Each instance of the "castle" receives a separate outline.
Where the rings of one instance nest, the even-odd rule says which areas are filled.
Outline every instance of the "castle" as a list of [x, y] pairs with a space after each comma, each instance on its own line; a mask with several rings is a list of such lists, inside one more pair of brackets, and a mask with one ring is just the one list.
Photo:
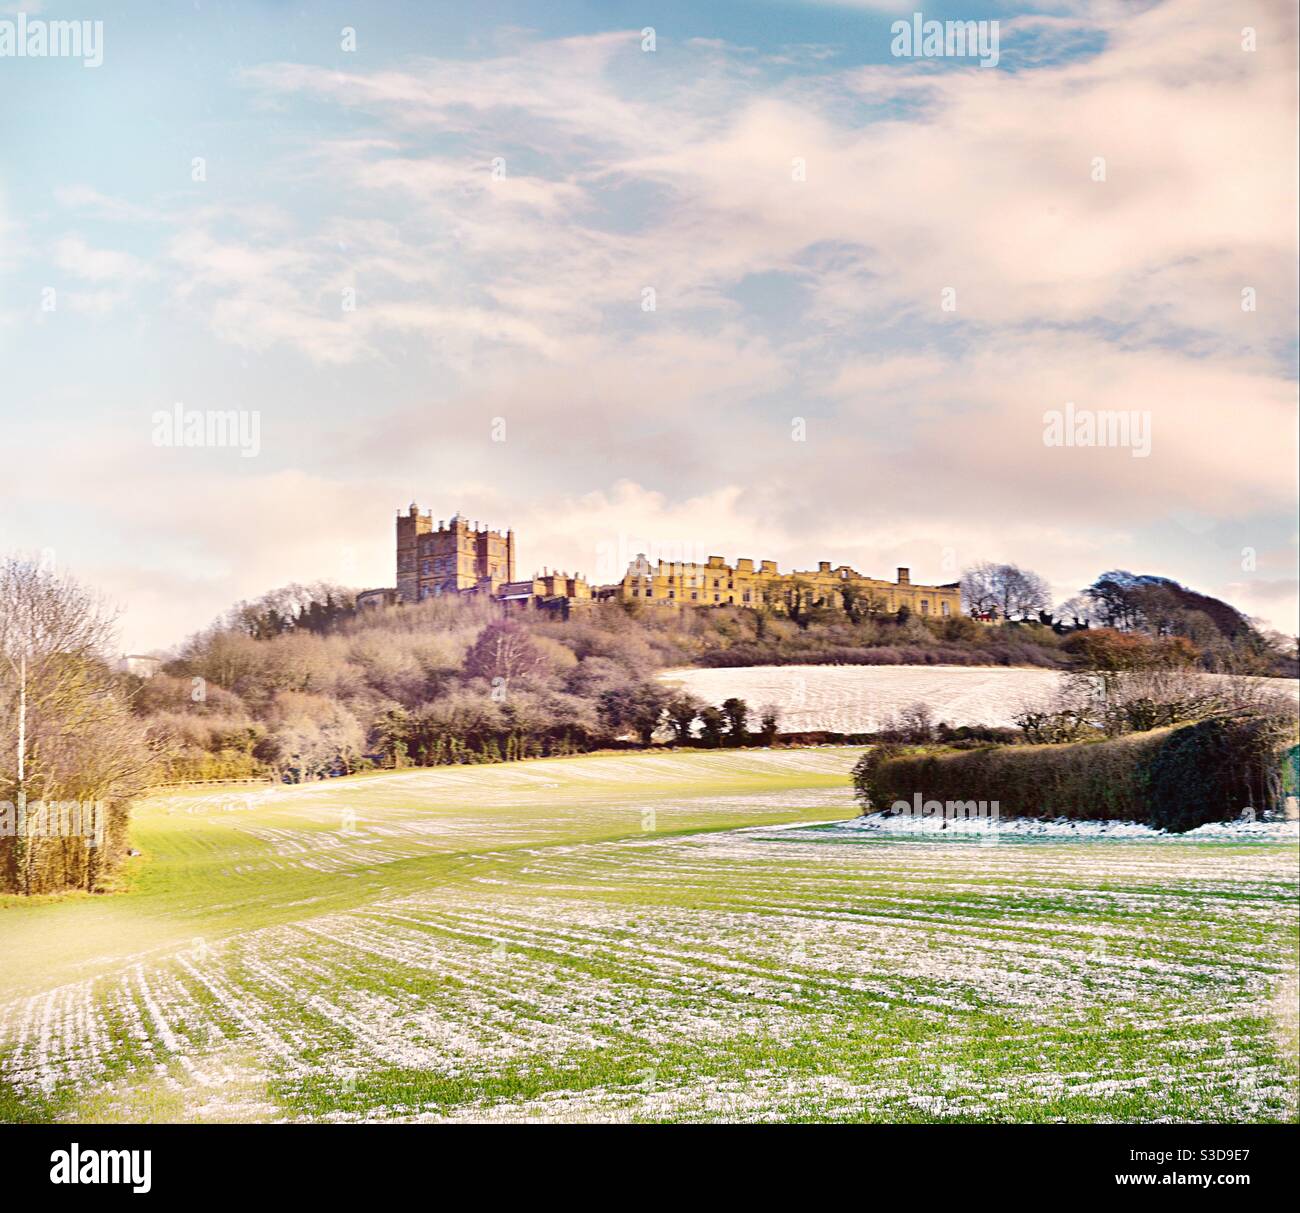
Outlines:
[[753, 559], [742, 558], [729, 566], [721, 556], [710, 556], [705, 564], [659, 561], [654, 567], [641, 555], [630, 565], [614, 596], [622, 600], [647, 601], [669, 606], [739, 605], [744, 607], [813, 605], [878, 614], [904, 609], [922, 616], [949, 617], [961, 614], [959, 583], [938, 586], [911, 583], [909, 568], [898, 567], [896, 582], [868, 577], [843, 564], [832, 569], [830, 562], [820, 562], [817, 570], [780, 573], [774, 561], [761, 560], [756, 568]]
[[414, 602], [447, 594], [471, 594], [484, 596], [510, 606], [558, 607], [566, 612], [573, 603], [590, 603], [593, 593], [582, 575], [545, 570], [528, 579], [516, 580], [515, 540], [512, 528], [503, 534], [467, 521], [457, 513], [448, 521], [439, 520], [435, 529], [431, 513], [421, 513], [415, 503], [411, 503], [406, 514], [399, 513], [396, 520], [396, 591], [370, 591], [358, 597], [358, 605], [394, 600]]
[[959, 584], [933, 585], [912, 584], [908, 568], [898, 568], [896, 582], [870, 578], [845, 565], [821, 562], [815, 571], [780, 573], [772, 560], [739, 559], [731, 566], [720, 556], [710, 556], [705, 564], [659, 561], [653, 567], [643, 554], [631, 562], [621, 582], [593, 589], [581, 575], [545, 570], [528, 579], [517, 579], [514, 530], [503, 533], [470, 523], [458, 514], [434, 526], [433, 518], [413, 504], [396, 518], [396, 590], [370, 590], [357, 597], [359, 607], [397, 601], [412, 602], [444, 595], [481, 595], [510, 608], [554, 609], [564, 614], [597, 601], [618, 601], [673, 608], [733, 605], [744, 607], [778, 606], [786, 609], [816, 605], [871, 614], [908, 610], [922, 616], [947, 617], [961, 614]]

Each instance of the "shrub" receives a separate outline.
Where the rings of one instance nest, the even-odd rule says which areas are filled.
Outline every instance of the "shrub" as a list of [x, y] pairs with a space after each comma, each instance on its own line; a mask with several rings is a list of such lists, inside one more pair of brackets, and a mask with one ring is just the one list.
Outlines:
[[851, 776], [857, 798], [861, 804], [863, 813], [883, 811], [891, 801], [887, 789], [880, 779], [880, 770], [883, 765], [897, 758], [906, 752], [903, 746], [893, 743], [882, 743], [873, 746], [860, 757], [853, 767]]
[[854, 788], [864, 807], [879, 811], [898, 800], [909, 801], [918, 793], [923, 800], [996, 801], [1002, 816], [1064, 817], [1080, 820], [1122, 819], [1180, 833], [1208, 822], [1236, 819], [1247, 806], [1261, 812], [1277, 811], [1283, 804], [1282, 754], [1294, 728], [1282, 715], [1265, 714], [1238, 720], [1221, 718], [1098, 741], [1052, 745], [987, 746], [976, 751], [903, 753], [881, 746], [865, 755], [854, 770]]
[[696, 656], [692, 664], [704, 667], [741, 667], [757, 665], [797, 665], [820, 664], [877, 666], [886, 665], [1038, 666], [1048, 668], [1066, 668], [1069, 660], [1057, 651], [1015, 641], [968, 646], [934, 641], [930, 647], [909, 643], [880, 643], [868, 646], [816, 643], [800, 647], [749, 643], [708, 650]]
[[1263, 716], [1251, 719], [1213, 718], [1170, 732], [1165, 741], [1147, 761], [1142, 774], [1150, 824], [1178, 833], [1203, 823], [1239, 815], [1243, 809], [1275, 809], [1281, 805], [1286, 794], [1283, 756], [1289, 736], [1284, 717]]

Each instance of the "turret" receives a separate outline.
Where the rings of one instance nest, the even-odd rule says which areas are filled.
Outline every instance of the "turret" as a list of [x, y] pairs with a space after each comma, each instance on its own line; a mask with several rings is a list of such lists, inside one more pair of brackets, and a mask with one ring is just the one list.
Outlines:
[[396, 584], [399, 597], [408, 602], [417, 601], [419, 596], [419, 575], [418, 558], [419, 536], [428, 533], [432, 526], [432, 518], [420, 514], [417, 504], [412, 501], [405, 515], [399, 512], [396, 519]]

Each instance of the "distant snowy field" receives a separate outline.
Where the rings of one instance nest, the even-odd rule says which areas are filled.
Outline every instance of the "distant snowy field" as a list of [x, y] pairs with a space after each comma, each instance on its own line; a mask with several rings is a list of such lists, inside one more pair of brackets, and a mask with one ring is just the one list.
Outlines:
[[930, 706], [935, 718], [953, 726], [970, 725], [1010, 726], [1023, 704], [1041, 702], [1053, 692], [1060, 677], [1057, 671], [1033, 668], [938, 666], [865, 666], [809, 665], [667, 670], [660, 677], [718, 706], [729, 696], [741, 697], [754, 711], [771, 702], [781, 709], [781, 731], [826, 730], [845, 732], [871, 731], [910, 705], [922, 700]]
[[[702, 669], [680, 668], [664, 671], [659, 677], [718, 706], [731, 695], [745, 699], [752, 712], [771, 702], [781, 707], [781, 731], [824, 730], [844, 732], [872, 731], [905, 708], [919, 701], [928, 704], [935, 718], [956, 727], [964, 725], [1010, 726], [1022, 706], [1039, 704], [1053, 693], [1061, 676], [1057, 671], [1034, 668], [940, 666], [871, 666], [807, 665]], [[1298, 694], [1295, 681], [1276, 680], [1280, 691]]]

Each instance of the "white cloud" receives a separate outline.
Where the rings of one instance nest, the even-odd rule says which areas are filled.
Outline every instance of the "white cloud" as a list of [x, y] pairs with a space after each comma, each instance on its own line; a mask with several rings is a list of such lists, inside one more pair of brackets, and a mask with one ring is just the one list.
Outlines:
[[127, 283], [150, 276], [152, 272], [147, 265], [132, 255], [122, 251], [92, 247], [78, 235], [72, 234], [57, 240], [53, 252], [54, 265], [73, 277], [93, 282], [106, 282]]
[[[772, 57], [700, 40], [647, 57], [634, 30], [548, 41], [511, 31], [488, 58], [422, 59], [369, 72], [272, 63], [241, 74], [282, 131], [302, 133], [299, 103], [334, 106], [346, 135], [298, 141], [257, 205], [130, 204], [75, 185], [55, 197], [73, 215], [165, 228], [164, 254], [147, 263], [62, 236], [59, 264], [102, 286], [78, 306], [107, 308], [113, 286], [153, 273], [183, 316], [252, 355], [286, 351], [336, 375], [376, 376], [384, 398], [320, 416], [337, 441], [311, 447], [317, 416], [285, 417], [265, 438], [272, 468], [239, 487], [239, 517], [189, 517], [204, 595], [249, 594], [330, 561], [314, 530], [257, 526], [256, 511], [316, 518], [382, 553], [386, 578], [388, 509], [410, 493], [512, 522], [537, 564], [591, 566], [623, 536], [691, 537], [712, 551], [799, 564], [825, 558], [951, 580], [944, 561], [998, 557], [1041, 567], [1064, 596], [1103, 568], [1123, 563], [1233, 588], [1268, 610], [1295, 561], [1293, 549], [1252, 583], [1206, 547], [1294, 507], [1294, 382], [1289, 350], [1296, 308], [1294, 14], [1281, 0], [1241, 5], [1228, 21], [1213, 0], [1181, 0], [1143, 8], [1081, 2], [1003, 23], [1004, 60], [1029, 47], [1020, 70], [963, 70], [905, 61], [845, 70], [831, 59]], [[1084, 408], [1150, 411], [1152, 454], [1043, 447], [1042, 413], [1070, 401]], [[172, 473], [150, 462], [138, 512], [119, 518], [121, 533], [182, 542], [158, 517]], [[1171, 549], [1158, 536], [1190, 515], [1206, 516], [1209, 530]], [[1050, 39], [1095, 34], [1097, 53], [1054, 60]], [[275, 189], [316, 185], [326, 205], [293, 209]], [[491, 417], [507, 417], [510, 440], [494, 449], [485, 437]], [[217, 466], [205, 489], [231, 497], [232, 472]], [[1240, 50], [1241, 25], [1262, 31], [1255, 53]], [[790, 442], [791, 417], [807, 419], [808, 442]], [[957, 311], [941, 310], [943, 288], [956, 288]], [[1241, 310], [1242, 288], [1256, 290], [1258, 310]], [[283, 407], [266, 380], [264, 407]]]

